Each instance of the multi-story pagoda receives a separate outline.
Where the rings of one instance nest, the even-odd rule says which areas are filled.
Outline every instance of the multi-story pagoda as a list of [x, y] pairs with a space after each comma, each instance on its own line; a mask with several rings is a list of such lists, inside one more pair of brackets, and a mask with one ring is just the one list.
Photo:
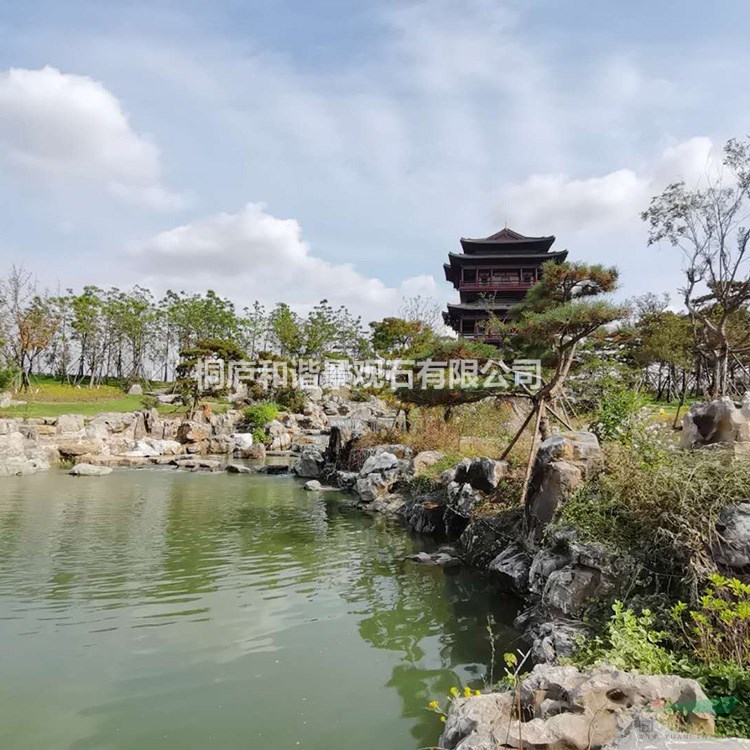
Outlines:
[[448, 304], [448, 311], [443, 313], [444, 322], [461, 336], [491, 341], [496, 338], [487, 328], [491, 315], [501, 320], [506, 318], [511, 307], [519, 302], [540, 277], [542, 264], [547, 261], [563, 262], [567, 256], [567, 251], [549, 251], [556, 237], [527, 237], [506, 228], [485, 239], [460, 239], [463, 253], [449, 253], [449, 263], [444, 264], [446, 278], [460, 293], [460, 304]]

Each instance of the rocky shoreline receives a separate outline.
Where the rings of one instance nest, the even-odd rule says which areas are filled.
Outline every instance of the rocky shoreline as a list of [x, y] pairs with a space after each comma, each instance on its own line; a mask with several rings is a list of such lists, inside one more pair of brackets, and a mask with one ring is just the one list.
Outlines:
[[[397, 414], [377, 398], [361, 404], [333, 396], [322, 403], [310, 401], [302, 414], [283, 413], [266, 428], [268, 448], [253, 444], [241, 411], [199, 415], [193, 419], [160, 415], [156, 409], [120, 414], [102, 414], [90, 419], [72, 414], [50, 419], [0, 419], [0, 476], [33, 474], [68, 461], [77, 476], [97, 476], [118, 467], [170, 465], [182, 470], [283, 473], [293, 471], [311, 491], [337, 489], [351, 492], [362, 510], [396, 516], [411, 530], [451, 543], [451, 549], [415, 556], [415, 562], [446, 567], [463, 564], [491, 571], [501, 588], [520, 599], [524, 606], [514, 622], [528, 644], [528, 659], [538, 665], [520, 687], [526, 717], [522, 723], [508, 715], [507, 692], [453, 701], [441, 743], [446, 750], [482, 750], [520, 746], [580, 748], [599, 747], [626, 736], [645, 699], [671, 701], [679, 678], [637, 678], [657, 682], [633, 684], [634, 676], [611, 670], [585, 676], [554, 665], [571, 654], [586, 626], [587, 613], [633, 584], [628, 562], [599, 544], [578, 540], [575, 530], [548, 526], [558, 507], [602, 464], [602, 452], [594, 434], [572, 431], [550, 437], [540, 447], [533, 466], [526, 518], [520, 508], [481, 511], [508, 475], [508, 464], [487, 457], [465, 458], [434, 481], [419, 482], [425, 471], [445, 458], [438, 450], [415, 453], [407, 444], [360, 445], [360, 437], [395, 425]], [[750, 546], [750, 502], [728, 507], [720, 518], [722, 544], [710, 552], [728, 574], [747, 566]], [[608, 723], [594, 744], [583, 742], [582, 717], [589, 717], [590, 710], [604, 712]], [[683, 679], [679, 696], [695, 695], [695, 705], [707, 700], [696, 682]], [[521, 725], [509, 734], [517, 739], [500, 742], [496, 731], [500, 723]], [[576, 696], [589, 695], [594, 688], [607, 697], [597, 709]], [[258, 465], [236, 462], [235, 458], [263, 460], [268, 456], [276, 462]], [[546, 699], [529, 698], [535, 690], [545, 692]], [[632, 695], [627, 705], [613, 695]], [[697, 709], [696, 720], [709, 720]]]

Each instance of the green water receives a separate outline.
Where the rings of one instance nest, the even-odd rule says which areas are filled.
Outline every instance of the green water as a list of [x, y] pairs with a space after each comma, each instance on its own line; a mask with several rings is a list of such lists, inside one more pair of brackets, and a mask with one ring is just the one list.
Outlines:
[[129, 470], [101, 478], [74, 478], [58, 472], [0, 480], [0, 746], [1, 750], [214, 749], [410, 750], [435, 744], [441, 725], [423, 706], [455, 684], [482, 681], [489, 655], [485, 615], [495, 615], [500, 651], [516, 637], [507, 627], [516, 611], [480, 573], [465, 571], [450, 573], [402, 562], [403, 555], [423, 547], [399, 526], [348, 507], [346, 495], [306, 493], [292, 477], [187, 474], [168, 470]]

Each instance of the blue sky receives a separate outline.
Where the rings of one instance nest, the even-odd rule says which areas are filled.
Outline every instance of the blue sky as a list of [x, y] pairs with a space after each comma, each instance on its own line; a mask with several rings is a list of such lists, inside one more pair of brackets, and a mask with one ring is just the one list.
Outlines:
[[750, 133], [750, 106], [744, 93], [750, 62], [744, 34], [750, 12], [747, 2], [582, 2], [578, 0], [376, 2], [329, 0], [310, 2], [259, 1], [43, 2], [7, 0], [0, 7], [0, 268], [21, 262], [48, 285], [147, 283], [154, 288], [216, 289], [240, 302], [285, 300], [303, 309], [324, 297], [349, 305], [369, 317], [393, 312], [404, 295], [422, 293], [442, 301], [452, 296], [440, 266], [460, 236], [484, 236], [507, 224], [524, 234], [555, 234], [574, 259], [615, 263], [622, 269], [622, 296], [680, 286], [680, 259], [671, 248], [647, 248], [638, 212], [672, 179], [698, 181], [726, 138]]

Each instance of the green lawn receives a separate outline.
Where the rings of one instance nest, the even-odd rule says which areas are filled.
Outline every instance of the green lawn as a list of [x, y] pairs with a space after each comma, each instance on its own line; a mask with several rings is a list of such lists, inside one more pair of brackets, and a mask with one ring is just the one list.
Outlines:
[[[14, 399], [26, 401], [24, 405], [10, 407], [0, 410], [0, 417], [30, 418], [41, 417], [56, 417], [62, 414], [73, 413], [92, 416], [105, 412], [131, 412], [143, 408], [142, 397], [126, 395], [120, 387], [108, 385], [101, 385], [90, 388], [86, 385], [76, 386], [60, 382], [48, 376], [34, 376], [28, 391], [14, 394]], [[185, 408], [180, 405], [159, 405], [159, 413], [170, 414], [185, 412]], [[229, 408], [229, 404], [225, 403], [212, 402], [213, 413], [223, 413]]]

